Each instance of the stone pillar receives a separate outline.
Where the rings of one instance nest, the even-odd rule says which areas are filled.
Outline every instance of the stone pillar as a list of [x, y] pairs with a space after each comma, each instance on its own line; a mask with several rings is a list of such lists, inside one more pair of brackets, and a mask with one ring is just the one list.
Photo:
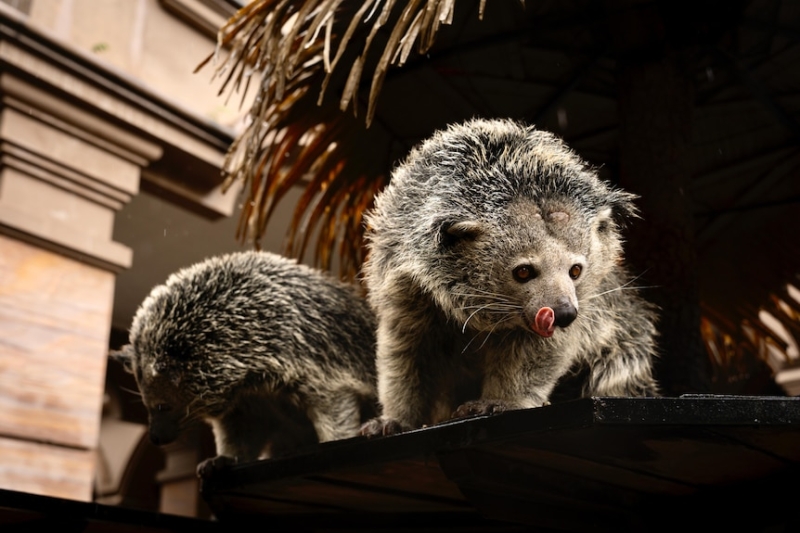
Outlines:
[[95, 452], [98, 438], [116, 272], [131, 265], [131, 250], [112, 240], [114, 214], [138, 192], [141, 168], [162, 156], [158, 146], [134, 137], [6, 72], [0, 78], [0, 303], [0, 487], [87, 501], [91, 500]]
[[[15, 238], [0, 235], [0, 405], [0, 488], [4, 488], [81, 500], [90, 500], [94, 468], [93, 455], [98, 436], [114, 275], [109, 272]], [[5, 171], [0, 179], [6, 181]]]
[[112, 272], [130, 267], [132, 259], [131, 249], [112, 241], [114, 214], [138, 192], [141, 169], [162, 156], [159, 146], [135, 137], [116, 127], [9, 74], [1, 74], [0, 79], [0, 164], [0, 231], [26, 241]]
[[140, 182], [207, 216], [230, 215], [235, 197], [221, 195], [219, 168], [230, 138], [226, 132], [176, 106], [76, 50], [55, 41], [0, 8], [0, 488], [87, 501], [92, 499], [116, 273], [131, 266], [132, 251], [112, 238], [114, 215], [139, 192]]

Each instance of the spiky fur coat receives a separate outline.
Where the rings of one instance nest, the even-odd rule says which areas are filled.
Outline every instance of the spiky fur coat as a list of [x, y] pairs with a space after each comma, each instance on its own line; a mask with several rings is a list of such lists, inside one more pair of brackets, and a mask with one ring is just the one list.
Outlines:
[[634, 196], [600, 181], [595, 172], [555, 135], [514, 121], [476, 119], [441, 130], [415, 148], [396, 170], [366, 217], [369, 254], [363, 270], [370, 303], [379, 321], [377, 343], [378, 392], [384, 415], [363, 426], [364, 435], [386, 434], [439, 422], [454, 417], [545, 405], [557, 381], [581, 364], [589, 368], [583, 395], [656, 395], [659, 389], [652, 375], [652, 362], [656, 352], [656, 315], [653, 307], [641, 298], [623, 263], [619, 222], [635, 215]]
[[375, 321], [365, 301], [352, 285], [342, 283], [319, 271], [273, 253], [251, 251], [213, 257], [172, 274], [164, 284], [155, 287], [136, 312], [129, 334], [130, 343], [114, 355], [134, 374], [149, 415], [149, 435], [157, 445], [173, 441], [192, 419], [206, 420], [213, 427], [218, 455], [241, 462], [288, 453], [313, 443], [355, 436], [361, 424], [376, 413], [375, 367], [374, 363]]

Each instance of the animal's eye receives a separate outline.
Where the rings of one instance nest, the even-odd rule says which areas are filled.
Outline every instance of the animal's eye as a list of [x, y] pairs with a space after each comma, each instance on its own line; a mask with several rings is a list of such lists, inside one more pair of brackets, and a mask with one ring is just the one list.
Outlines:
[[532, 266], [528, 265], [521, 265], [523, 266], [516, 267], [513, 271], [513, 276], [515, 280], [521, 283], [524, 283], [536, 277], [536, 271]]
[[578, 278], [581, 275], [582, 269], [581, 265], [575, 264], [570, 268], [569, 272], [569, 276], [574, 280]]
[[156, 411], [161, 412], [168, 412], [172, 409], [170, 405], [164, 403], [160, 403], [156, 405]]

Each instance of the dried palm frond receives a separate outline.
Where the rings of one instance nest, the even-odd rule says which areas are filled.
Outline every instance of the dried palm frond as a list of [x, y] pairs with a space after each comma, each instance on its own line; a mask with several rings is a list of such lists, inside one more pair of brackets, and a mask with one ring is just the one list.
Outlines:
[[[237, 12], [220, 30], [216, 52], [199, 65], [198, 69], [227, 47], [231, 47], [227, 61], [217, 69], [217, 74], [231, 70], [220, 92], [227, 90], [230, 79], [236, 78], [235, 88], [239, 89], [243, 80], [248, 78], [253, 70], [263, 76], [259, 92], [268, 100], [282, 98], [284, 86], [294, 77], [299, 69], [307, 69], [308, 50], [318, 51], [326, 75], [320, 85], [319, 100], [323, 98], [331, 77], [360, 26], [372, 23], [358, 57], [352, 62], [340, 102], [341, 109], [345, 110], [355, 95], [373, 42], [380, 31], [393, 23], [373, 75], [366, 120], [367, 127], [372, 122], [376, 101], [389, 65], [402, 66], [415, 46], [418, 53], [423, 54], [430, 50], [441, 25], [452, 23], [456, 0], [409, 0], [403, 5], [395, 0], [362, 0], [358, 1], [336, 0], [255, 0]], [[338, 41], [334, 46], [337, 16], [353, 13]], [[480, 0], [479, 18], [483, 18], [486, 0]], [[330, 57], [335, 46], [336, 54]]]
[[[362, 214], [370, 205], [375, 194], [387, 181], [386, 173], [391, 162], [375, 140], [380, 123], [375, 118], [379, 95], [389, 68], [403, 66], [414, 51], [424, 54], [432, 48], [441, 27], [452, 21], [457, 0], [254, 0], [234, 15], [219, 31], [217, 49], [198, 69], [215, 59], [215, 76], [223, 81], [219, 93], [240, 94], [243, 102], [249, 90], [255, 93], [248, 112], [249, 123], [231, 146], [223, 164], [226, 188], [242, 182], [244, 199], [237, 237], [258, 245], [279, 202], [296, 185], [305, 189], [296, 205], [286, 239], [286, 255], [301, 258], [312, 249], [314, 264], [329, 270], [337, 258], [342, 277], [354, 277], [364, 259]], [[780, 354], [779, 364], [790, 365], [787, 342], [758, 319], [762, 307], [769, 309], [795, 338], [800, 340], [800, 313], [797, 302], [784, 294], [776, 294], [783, 304], [771, 301], [745, 309], [715, 301], [715, 307], [704, 307], [701, 331], [715, 374], [717, 392], [747, 393], [759, 389], [752, 376], [760, 378], [769, 372], [768, 354]], [[774, 279], [765, 277], [748, 282], [752, 294], [742, 298], [740, 287], [737, 301], [761, 302], [772, 287], [756, 285]], [[371, 81], [365, 102], [358, 94], [364, 79]], [[483, 19], [485, 0], [480, 0], [479, 18]], [[365, 154], [361, 148], [370, 145], [374, 153]], [[363, 123], [356, 115], [365, 108]]]
[[722, 314], [709, 305], [702, 305], [701, 333], [712, 365], [713, 393], [757, 394], [764, 390], [767, 382], [772, 380], [775, 373], [783, 369], [800, 365], [800, 360], [789, 356], [789, 341], [772, 328], [767, 326], [759, 317], [762, 310], [769, 313], [795, 341], [800, 340], [800, 302], [789, 293], [788, 285], [781, 292], [771, 294], [767, 302], [756, 309], [742, 309], [735, 313]]
[[[246, 127], [230, 147], [223, 164], [225, 191], [235, 182], [242, 182], [244, 199], [237, 238], [259, 245], [277, 203], [293, 185], [305, 184], [305, 192], [296, 206], [285, 249], [291, 256], [302, 257], [313, 234], [316, 239], [314, 262], [323, 268], [330, 268], [337, 241], [341, 272], [347, 277], [355, 274], [362, 260], [362, 214], [370, 205], [375, 193], [385, 184], [389, 161], [363, 163], [354, 143], [373, 122], [377, 101], [388, 67], [403, 65], [416, 45], [417, 52], [426, 53], [433, 45], [439, 27], [452, 21], [456, 0], [357, 0], [255, 0], [237, 12], [219, 31], [216, 51], [197, 67], [196, 72], [214, 59], [215, 77], [223, 80], [219, 93], [240, 94], [243, 102], [252, 84], [256, 85]], [[367, 69], [374, 68], [364, 124], [342, 114], [351, 105], [355, 118], [359, 107], [358, 88]], [[325, 103], [325, 93], [332, 90], [334, 82], [339, 93], [338, 105]], [[335, 74], [346, 57], [351, 62], [347, 76]], [[379, 38], [384, 41], [382, 50], [372, 53], [373, 45]], [[486, 0], [480, 0], [479, 15], [482, 19]]]

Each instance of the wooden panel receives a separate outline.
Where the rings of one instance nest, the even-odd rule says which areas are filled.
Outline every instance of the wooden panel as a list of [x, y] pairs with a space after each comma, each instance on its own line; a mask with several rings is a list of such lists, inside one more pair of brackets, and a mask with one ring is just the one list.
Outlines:
[[[664, 489], [664, 483], [656, 477], [637, 474], [611, 467], [596, 471], [599, 465], [569, 457], [516, 446], [496, 446], [485, 451], [474, 448], [452, 451], [441, 454], [440, 463], [449, 478], [458, 484], [467, 498], [485, 518], [510, 521], [540, 528], [550, 528], [561, 531], [607, 532], [625, 530], [630, 517], [637, 515], [642, 508], [653, 501], [653, 496], [639, 490], [650, 482]], [[669, 494], [685, 492], [688, 488], [674, 483], [678, 490], [670, 490]], [[586, 475], [587, 468], [597, 477], [593, 479]]]
[[0, 235], [0, 434], [91, 449], [97, 447], [113, 298], [114, 276], [110, 273]]
[[677, 482], [640, 472], [617, 466], [569, 455], [559, 451], [550, 451], [539, 449], [523, 444], [505, 444], [501, 446], [486, 447], [493, 452], [520, 461], [526, 465], [550, 469], [570, 475], [576, 476], [589, 482], [596, 481], [611, 486], [629, 488], [644, 493], [679, 495], [687, 495], [696, 492], [696, 488], [691, 485]]
[[[519, 444], [531, 448], [560, 453], [592, 462], [615, 467], [621, 472], [625, 470], [691, 486], [719, 485], [747, 479], [755, 479], [780, 470], [787, 462], [714, 434], [698, 426], [641, 426], [637, 427], [609, 426], [600, 426], [589, 429], [567, 430], [552, 434], [532, 436], [519, 440]], [[623, 483], [623, 479], [612, 478], [607, 481]]]
[[13, 490], [74, 500], [91, 501], [94, 466], [94, 453], [89, 450], [79, 450], [0, 437], [0, 488]]
[[[234, 466], [217, 471], [204, 480], [204, 496], [223, 522], [256, 515], [276, 517], [320, 529], [393, 525], [449, 524], [451, 531], [473, 531], [481, 527], [524, 526], [566, 531], [679, 530], [688, 516], [709, 530], [721, 520], [719, 509], [736, 510], [724, 513], [729, 530], [764, 519], [763, 508], [769, 507], [776, 522], [792, 517], [798, 489], [785, 489], [800, 469], [796, 448], [800, 416], [800, 399], [751, 397], [692, 397], [648, 399], [596, 398], [451, 422], [394, 436], [323, 443], [316, 452]], [[279, 511], [275, 504], [297, 506]]]
[[725, 435], [735, 442], [739, 442], [773, 456], [789, 462], [800, 463], [800, 431], [788, 432], [779, 427], [768, 427], [750, 428], [715, 428], [713, 432], [720, 435]]
[[542, 500], [523, 499], [495, 492], [490, 487], [476, 486], [464, 490], [485, 518], [506, 521], [510, 523], [525, 524], [530, 527], [529, 531], [556, 533], [555, 532], [614, 533], [622, 531], [631, 531], [626, 527], [626, 519], [622, 513], [616, 514], [604, 509], [596, 509], [586, 505], [584, 500], [575, 505], [565, 507]]
[[577, 501], [585, 502], [583, 506], [595, 513], [602, 513], [636, 505], [643, 500], [641, 493], [635, 489], [611, 485], [605, 480], [591, 480], [576, 473], [571, 474], [551, 466], [529, 464], [523, 460], [509, 458], [491, 451], [483, 451], [475, 449], [466, 449], [442, 454], [441, 461], [442, 467], [449, 477], [464, 490], [483, 492], [534, 503], [573, 509]]
[[346, 484], [363, 487], [369, 490], [400, 493], [417, 496], [423, 498], [437, 499], [450, 505], [467, 505], [465, 500], [457, 485], [446, 477], [435, 458], [426, 460], [422, 459], [414, 460], [400, 460], [389, 463], [380, 463], [332, 471], [320, 476], [315, 476], [315, 479], [333, 484]]
[[404, 492], [351, 484], [329, 483], [317, 478], [311, 479], [292, 479], [257, 486], [258, 497], [267, 500], [303, 506], [312, 506], [322, 511], [361, 512], [401, 512], [417, 513], [447, 511], [462, 511], [470, 508], [461, 502], [451, 501]]

